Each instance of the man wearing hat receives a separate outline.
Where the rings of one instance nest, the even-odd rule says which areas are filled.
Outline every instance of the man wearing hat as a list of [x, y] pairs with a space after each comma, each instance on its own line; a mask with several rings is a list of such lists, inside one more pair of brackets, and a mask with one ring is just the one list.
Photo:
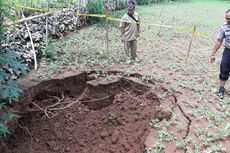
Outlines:
[[225, 47], [222, 58], [220, 68], [220, 73], [219, 77], [220, 81], [220, 85], [218, 95], [222, 100], [224, 97], [225, 89], [224, 87], [230, 75], [230, 9], [228, 9], [225, 14], [226, 23], [220, 27], [220, 28], [217, 40], [215, 46], [211, 55], [211, 62], [212, 64], [215, 60], [215, 55], [218, 50], [221, 46], [224, 40], [224, 47]]
[[135, 3], [132, 1], [131, 1], [127, 3], [127, 7], [128, 11], [127, 14], [124, 15], [121, 20], [123, 21], [120, 24], [121, 36], [121, 40], [124, 44], [125, 54], [130, 58], [133, 60], [134, 60], [138, 61], [136, 51], [137, 53], [137, 39], [140, 35], [140, 18], [138, 14], [134, 11], [135, 9]]

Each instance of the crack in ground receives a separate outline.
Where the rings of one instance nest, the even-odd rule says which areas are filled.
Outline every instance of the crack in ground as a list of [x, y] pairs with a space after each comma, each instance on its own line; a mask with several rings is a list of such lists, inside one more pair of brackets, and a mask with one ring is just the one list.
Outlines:
[[184, 111], [180, 105], [179, 104], [176, 96], [174, 95], [173, 95], [175, 102], [178, 107], [179, 108], [183, 115], [189, 122], [187, 126], [187, 128], [186, 135], [183, 137], [184, 141], [187, 137], [190, 131], [190, 126], [192, 122], [192, 121], [189, 117]]
[[[192, 122], [192, 121], [189, 117], [184, 111], [180, 105], [179, 104], [176, 96], [174, 95], [173, 95], [175, 103], [178, 107], [182, 113], [183, 115], [189, 122], [187, 125], [187, 128], [186, 135], [183, 137], [184, 143], [186, 139], [187, 138], [190, 131], [190, 126]], [[186, 153], [187, 152], [187, 148], [185, 146], [184, 152]]]

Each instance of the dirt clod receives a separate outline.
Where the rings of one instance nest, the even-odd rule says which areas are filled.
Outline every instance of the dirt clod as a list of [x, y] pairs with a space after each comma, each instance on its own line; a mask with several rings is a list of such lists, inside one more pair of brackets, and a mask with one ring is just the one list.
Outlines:
[[58, 151], [59, 149], [56, 143], [56, 141], [49, 141], [46, 143], [50, 149], [54, 151]]
[[171, 119], [172, 115], [172, 113], [168, 111], [165, 111], [161, 110], [163, 111], [158, 111], [156, 115], [156, 118], [160, 121], [162, 121], [164, 119], [168, 121]]
[[104, 138], [108, 136], [110, 134], [106, 131], [102, 131], [100, 134], [101, 138]]
[[118, 130], [114, 130], [116, 131], [112, 134], [112, 144], [114, 144], [118, 142], [120, 133]]

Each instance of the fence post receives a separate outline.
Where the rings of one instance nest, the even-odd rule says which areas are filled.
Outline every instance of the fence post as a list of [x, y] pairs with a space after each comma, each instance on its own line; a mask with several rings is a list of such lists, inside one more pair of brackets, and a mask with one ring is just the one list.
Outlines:
[[[48, 23], [48, 16], [46, 16], [46, 46], [47, 48], [49, 41], [48, 43], [49, 35], [48, 30], [49, 32]], [[49, 12], [49, 0], [47, 0], [47, 12]]]
[[108, 58], [110, 56], [109, 51], [109, 43], [108, 30], [108, 0], [106, 0], [106, 8], [105, 12], [106, 16], [106, 47], [108, 55]]
[[[79, 16], [77, 16], [76, 23], [76, 25], [74, 27], [74, 32], [78, 31], [77, 30], [77, 26], [79, 25]], [[81, 13], [80, 12], [80, 3], [81, 5], [80, 0], [78, 0], [78, 3], [77, 14]]]
[[188, 50], [186, 60], [186, 65], [187, 63], [187, 62], [191, 48], [193, 40], [195, 35], [196, 29], [196, 24], [193, 28], [191, 39], [190, 41]]
[[[30, 39], [32, 50], [33, 55], [34, 59], [34, 62], [35, 70], [39, 69], [38, 68], [37, 63], [37, 59], [34, 45], [31, 32], [30, 31], [29, 27], [27, 23], [27, 21], [23, 22], [25, 23], [27, 29]], [[21, 11], [22, 15], [23, 20], [25, 17], [23, 11]]]

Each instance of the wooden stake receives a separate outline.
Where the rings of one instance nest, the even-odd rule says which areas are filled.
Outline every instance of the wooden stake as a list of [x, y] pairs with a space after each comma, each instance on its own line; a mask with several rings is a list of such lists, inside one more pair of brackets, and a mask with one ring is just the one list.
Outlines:
[[186, 65], [188, 60], [188, 59], [191, 48], [192, 43], [195, 35], [196, 29], [196, 24], [193, 29], [192, 35], [191, 38], [189, 45], [188, 51], [186, 59]]
[[[46, 48], [48, 45], [49, 41], [48, 40], [49, 36], [48, 31], [49, 30], [48, 25], [48, 16], [46, 16]], [[47, 10], [49, 13], [49, 0], [47, 0]]]
[[[159, 18], [160, 20], [161, 18], [161, 16], [163, 11], [165, 7], [165, 5], [163, 5], [163, 6], [160, 13]], [[157, 34], [159, 37], [161, 30], [162, 26], [161, 28], [160, 26], [158, 33]], [[161, 20], [161, 25], [163, 22], [163, 20]]]
[[108, 0], [106, 0], [106, 11], [105, 9], [106, 17], [106, 47], [108, 55], [108, 57], [110, 57], [109, 50], [109, 43], [108, 30]]
[[[79, 17], [78, 15], [76, 21], [77, 19], [76, 23], [77, 22], [75, 26], [74, 27], [74, 31], [76, 34], [77, 28], [77, 26], [79, 22]], [[77, 14], [80, 14], [80, 0], [78, 0], [78, 5]]]
[[73, 1], [69, 0], [69, 3], [68, 8], [70, 9], [72, 2]]
[[5, 26], [9, 26], [17, 24], [28, 21], [38, 18], [39, 18], [53, 14], [51, 12], [47, 12], [47, 13], [42, 14], [34, 16], [33, 16], [26, 18], [21, 19], [13, 23], [9, 23], [4, 25]]
[[[32, 36], [28, 25], [26, 21], [24, 21], [25, 24], [30, 38], [32, 49], [32, 51], [34, 58], [35, 70], [37, 70], [37, 61], [36, 54], [33, 41], [32, 38]], [[21, 11], [23, 19], [25, 18], [23, 11]]]

